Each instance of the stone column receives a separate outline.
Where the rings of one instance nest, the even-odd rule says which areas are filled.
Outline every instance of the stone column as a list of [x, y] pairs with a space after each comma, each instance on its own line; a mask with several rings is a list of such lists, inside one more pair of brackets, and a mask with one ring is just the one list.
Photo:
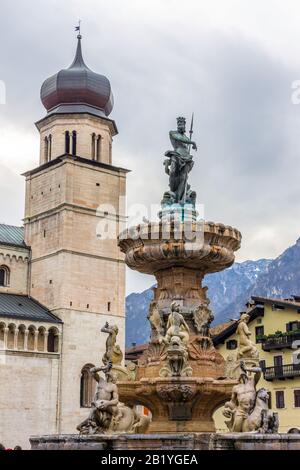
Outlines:
[[49, 333], [50, 332], [46, 331], [44, 333], [44, 349], [43, 347], [44, 352], [47, 352], [48, 348], [48, 339]]
[[9, 329], [10, 328], [6, 327], [4, 329], [4, 349], [7, 349], [8, 343], [8, 337]]
[[19, 329], [16, 327], [14, 331], [14, 347], [13, 345], [14, 350], [17, 350], [18, 348], [18, 337]]
[[62, 333], [57, 333], [56, 337], [57, 339], [57, 351], [55, 352], [59, 353], [60, 351], [61, 334]]
[[29, 331], [26, 327], [24, 334], [24, 350], [27, 351], [28, 349], [28, 339]]
[[34, 351], [38, 351], [38, 338], [39, 332], [40, 331], [36, 330], [34, 332]]

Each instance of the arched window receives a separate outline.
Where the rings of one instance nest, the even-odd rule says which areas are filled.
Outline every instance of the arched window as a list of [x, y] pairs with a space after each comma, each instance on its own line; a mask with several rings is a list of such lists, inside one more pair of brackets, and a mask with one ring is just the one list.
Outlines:
[[31, 325], [28, 329], [28, 336], [27, 349], [30, 351], [34, 351], [35, 335], [36, 328], [35, 327]]
[[49, 144], [48, 138], [47, 135], [44, 139], [44, 157], [46, 163], [48, 160]]
[[48, 137], [48, 161], [51, 161], [52, 145], [52, 137], [51, 133]]
[[92, 137], [91, 144], [91, 156], [92, 160], [95, 160], [95, 152], [96, 144], [95, 146], [96, 140], [96, 134], [94, 133], [92, 133], [91, 139]]
[[65, 153], [69, 154], [70, 152], [70, 133], [71, 132], [67, 131], [65, 133]]
[[80, 406], [83, 407], [91, 407], [91, 404], [93, 400], [95, 393], [96, 386], [96, 382], [93, 377], [90, 371], [91, 368], [94, 367], [92, 364], [87, 364], [82, 368], [81, 372], [80, 387]]
[[15, 324], [10, 324], [8, 328], [9, 328], [8, 334], [7, 337], [7, 348], [10, 349], [14, 349], [14, 341], [16, 326]]
[[0, 323], [0, 350], [1, 350], [5, 348], [5, 329], [6, 325], [4, 323]]
[[98, 135], [97, 138], [96, 159], [99, 163], [100, 162], [101, 154], [101, 149], [102, 139], [100, 135]]
[[37, 347], [38, 351], [44, 351], [45, 341], [45, 331], [46, 331], [44, 327], [39, 327], [38, 332], [38, 342]]
[[48, 352], [58, 352], [59, 348], [59, 339], [58, 332], [57, 328], [50, 328], [48, 333], [47, 348]]
[[109, 162], [111, 165], [112, 161], [112, 144], [110, 141], [109, 146]]
[[18, 327], [19, 333], [18, 331], [18, 336], [17, 349], [20, 350], [24, 350], [25, 346], [25, 332], [26, 328], [25, 325], [21, 325]]
[[78, 132], [74, 131], [72, 133], [72, 155], [75, 156], [76, 156], [77, 146], [77, 133]]
[[10, 271], [8, 267], [3, 265], [1, 266], [0, 267], [0, 286], [8, 286], [10, 281]]

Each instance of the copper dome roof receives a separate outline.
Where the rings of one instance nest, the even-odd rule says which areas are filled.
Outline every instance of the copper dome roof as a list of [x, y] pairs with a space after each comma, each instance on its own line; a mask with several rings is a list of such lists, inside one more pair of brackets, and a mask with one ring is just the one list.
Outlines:
[[89, 69], [83, 59], [81, 45], [81, 35], [77, 35], [78, 41], [76, 53], [73, 63], [68, 69], [63, 69], [54, 75], [45, 80], [41, 88], [41, 100], [46, 109], [48, 114], [59, 113], [78, 113], [87, 112], [101, 117], [105, 117], [109, 115], [113, 108], [113, 96], [109, 80], [104, 76], [96, 73]]

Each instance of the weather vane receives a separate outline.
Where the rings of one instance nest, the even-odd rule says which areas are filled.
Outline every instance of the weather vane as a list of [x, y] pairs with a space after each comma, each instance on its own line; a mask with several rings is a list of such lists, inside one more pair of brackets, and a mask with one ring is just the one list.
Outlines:
[[81, 21], [79, 18], [78, 22], [78, 26], [75, 26], [75, 31], [79, 31], [78, 32], [79, 37], [81, 34]]

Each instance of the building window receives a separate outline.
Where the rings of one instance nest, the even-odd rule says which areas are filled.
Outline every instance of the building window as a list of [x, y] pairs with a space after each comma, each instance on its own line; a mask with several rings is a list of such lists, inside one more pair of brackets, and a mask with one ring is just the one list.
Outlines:
[[298, 408], [300, 408], [300, 390], [294, 390], [294, 406]]
[[99, 163], [100, 162], [101, 156], [101, 152], [102, 138], [99, 134], [97, 137], [96, 150], [96, 159]]
[[226, 342], [226, 349], [229, 350], [233, 350], [237, 348], [237, 341], [235, 340], [230, 340]]
[[107, 308], [110, 313], [111, 307], [111, 302], [108, 302], [107, 307]]
[[255, 326], [256, 342], [257, 343], [261, 343], [263, 342], [263, 338], [262, 338], [264, 335], [264, 326], [257, 326], [256, 328]]
[[91, 144], [91, 156], [92, 160], [95, 160], [95, 152], [96, 144], [95, 146], [96, 140], [96, 136], [94, 132], [91, 137], [92, 137]]
[[65, 134], [65, 153], [69, 154], [70, 152], [70, 135], [69, 131], [66, 131]]
[[48, 160], [48, 152], [49, 146], [48, 137], [45, 137], [44, 142], [44, 157], [46, 163]]
[[48, 138], [48, 161], [51, 161], [52, 147], [52, 135], [50, 134]]
[[59, 339], [58, 332], [57, 328], [50, 328], [49, 333], [48, 331], [47, 347], [47, 351], [50, 352], [58, 352], [59, 348]]
[[300, 322], [296, 321], [291, 321], [293, 322], [289, 322], [286, 326], [286, 331], [289, 332], [295, 331], [299, 329], [300, 329]]
[[0, 266], [0, 286], [2, 286], [4, 287], [9, 285], [10, 279], [10, 271], [8, 267], [6, 266]]
[[277, 409], [281, 409], [285, 408], [284, 391], [277, 391], [275, 392], [276, 400], [276, 407]]
[[90, 407], [94, 397], [96, 385], [96, 382], [93, 377], [90, 371], [90, 369], [95, 366], [88, 364], [83, 367], [81, 371], [80, 388], [80, 406], [83, 407]]
[[47, 162], [51, 160], [52, 146], [52, 137], [51, 133], [48, 137], [46, 136], [44, 140], [44, 154], [45, 162]]
[[282, 368], [283, 364], [283, 360], [282, 356], [274, 356], [273, 359], [274, 363], [274, 367]]
[[109, 146], [109, 162], [111, 165], [112, 161], [112, 144], [110, 141]]
[[77, 148], [77, 133], [78, 132], [74, 131], [72, 133], [72, 155], [75, 156], [76, 156]]

